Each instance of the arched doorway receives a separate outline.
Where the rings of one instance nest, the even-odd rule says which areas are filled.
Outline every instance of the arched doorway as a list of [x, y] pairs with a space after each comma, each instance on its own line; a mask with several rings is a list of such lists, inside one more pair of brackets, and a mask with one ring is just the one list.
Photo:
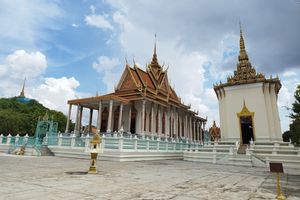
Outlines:
[[136, 133], [136, 121], [137, 111], [134, 106], [132, 106], [131, 117], [130, 132], [132, 133]]
[[102, 112], [101, 115], [101, 123], [100, 132], [106, 132], [107, 128], [108, 114], [108, 112], [107, 107], [105, 107]]
[[240, 140], [241, 144], [250, 144], [250, 140], [255, 141], [255, 136], [253, 119], [254, 117], [254, 112], [250, 112], [246, 106], [245, 101], [242, 109], [240, 113], [237, 113], [238, 121], [239, 119], [240, 133]]

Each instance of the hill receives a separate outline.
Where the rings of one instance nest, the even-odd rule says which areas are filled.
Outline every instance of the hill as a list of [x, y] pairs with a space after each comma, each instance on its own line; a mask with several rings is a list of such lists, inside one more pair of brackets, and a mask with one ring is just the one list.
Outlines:
[[14, 135], [18, 134], [23, 135], [27, 134], [31, 136], [34, 135], [37, 122], [40, 117], [44, 116], [47, 111], [51, 120], [52, 116], [54, 121], [58, 122], [58, 131], [64, 132], [66, 124], [67, 118], [62, 112], [55, 111], [45, 107], [37, 101], [32, 99], [26, 101], [26, 103], [22, 102], [19, 98], [15, 97], [11, 98], [0, 98], [0, 134], [8, 135], [9, 134]]

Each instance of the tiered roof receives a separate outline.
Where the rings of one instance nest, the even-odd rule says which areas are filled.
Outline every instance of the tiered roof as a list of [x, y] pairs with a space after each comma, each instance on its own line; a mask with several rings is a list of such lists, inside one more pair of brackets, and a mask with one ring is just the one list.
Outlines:
[[153, 56], [150, 64], [146, 65], [146, 71], [140, 68], [135, 64], [134, 64], [132, 68], [129, 64], [126, 64], [124, 71], [115, 91], [115, 95], [131, 100], [146, 99], [157, 102], [158, 104], [167, 105], [171, 105], [179, 107], [183, 107], [189, 109], [190, 107], [183, 104], [173, 88], [171, 87], [169, 83], [167, 74], [167, 70], [162, 68], [164, 67], [159, 64], [157, 57], [156, 50], [156, 46], [155, 44]]

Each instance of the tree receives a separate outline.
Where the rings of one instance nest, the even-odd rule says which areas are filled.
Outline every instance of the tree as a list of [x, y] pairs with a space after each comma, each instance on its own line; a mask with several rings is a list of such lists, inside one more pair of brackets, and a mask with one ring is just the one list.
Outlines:
[[293, 119], [292, 125], [291, 123], [290, 126], [290, 133], [293, 144], [294, 144], [297, 146], [299, 146], [300, 144], [300, 85], [298, 85], [295, 92], [294, 97], [295, 97], [295, 101], [292, 105], [292, 109], [293, 113], [290, 114], [290, 118]]
[[[65, 129], [67, 118], [62, 112], [51, 110], [45, 107], [39, 103], [35, 100], [31, 100], [26, 103], [19, 102], [16, 97], [13, 98], [0, 98], [0, 134], [9, 135], [7, 134], [16, 135], [16, 134], [23, 135], [27, 134], [33, 136], [35, 132], [36, 127], [39, 117], [44, 116], [46, 112], [48, 112], [48, 116], [55, 121], [58, 122], [58, 131], [63, 132]], [[70, 123], [71, 127], [73, 126], [73, 123]]]

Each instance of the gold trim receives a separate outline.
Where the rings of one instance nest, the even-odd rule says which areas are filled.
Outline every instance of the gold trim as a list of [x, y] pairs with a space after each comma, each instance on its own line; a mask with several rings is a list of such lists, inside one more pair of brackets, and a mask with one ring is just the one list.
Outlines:
[[245, 99], [243, 102], [243, 107], [242, 109], [239, 113], [235, 113], [237, 114], [238, 121], [239, 119], [240, 133], [240, 144], [243, 144], [242, 135], [241, 118], [242, 117], [249, 117], [250, 115], [252, 123], [253, 137], [253, 141], [256, 141], [256, 135], [255, 131], [254, 118], [255, 112], [250, 112], [245, 103]]

